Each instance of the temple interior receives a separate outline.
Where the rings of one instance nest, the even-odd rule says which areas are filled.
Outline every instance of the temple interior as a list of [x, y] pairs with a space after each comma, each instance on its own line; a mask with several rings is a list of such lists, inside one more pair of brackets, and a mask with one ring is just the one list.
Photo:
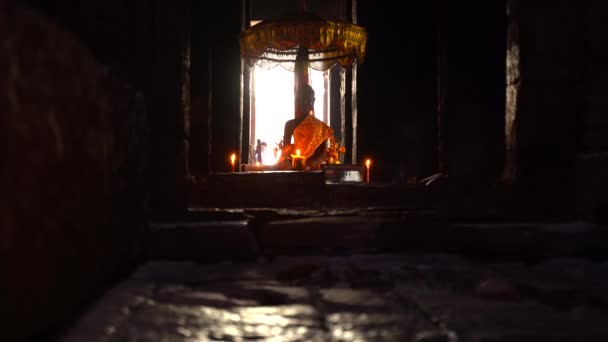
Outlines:
[[178, 1], [156, 0], [0, 0], [0, 236], [0, 341], [608, 341], [608, 43], [608, 3], [600, 1], [441, 0], [397, 2], [384, 0], [302, 0]]

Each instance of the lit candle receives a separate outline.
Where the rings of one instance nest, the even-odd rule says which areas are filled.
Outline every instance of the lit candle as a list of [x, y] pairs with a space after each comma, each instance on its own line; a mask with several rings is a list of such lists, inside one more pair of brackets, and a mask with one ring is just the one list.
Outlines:
[[366, 180], [367, 178], [367, 183], [370, 183], [370, 170], [371, 160], [369, 159], [368, 158], [365, 162], [366, 167], [367, 171], [367, 175]]
[[235, 153], [233, 153], [230, 158], [231, 164], [232, 173], [233, 172], [235, 172], [235, 163], [236, 157]]
[[300, 149], [296, 149], [296, 153], [294, 156], [293, 154], [291, 155], [292, 159], [292, 168], [298, 170], [302, 170], [304, 167], [305, 161], [305, 157], [301, 155], [301, 153]]

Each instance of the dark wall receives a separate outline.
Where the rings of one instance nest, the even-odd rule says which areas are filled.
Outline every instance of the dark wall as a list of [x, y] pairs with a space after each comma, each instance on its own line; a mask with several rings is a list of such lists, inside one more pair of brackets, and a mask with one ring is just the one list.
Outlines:
[[359, 161], [368, 156], [374, 159], [374, 170], [375, 180], [400, 180], [409, 175], [427, 175], [435, 171], [436, 154], [434, 150], [435, 94], [435, 31], [433, 7], [431, 2], [410, 2], [406, 11], [399, 11], [394, 3], [363, 0], [358, 2], [358, 23], [368, 30], [368, 44], [366, 60], [358, 69], [358, 147]]
[[[302, 1], [298, 0], [251, 0], [251, 16], [253, 20], [270, 20], [279, 18], [283, 15], [296, 13], [302, 9]], [[344, 19], [346, 18], [344, 8], [347, 2], [346, 0], [309, 0], [307, 1], [308, 10], [320, 15], [325, 18], [339, 18]]]
[[241, 29], [241, 1], [218, 3], [201, 2], [195, 1], [193, 5], [192, 17], [193, 23], [192, 48], [192, 105], [190, 137], [191, 141], [190, 162], [193, 175], [205, 177], [209, 173], [230, 171], [229, 157], [231, 153], [239, 154], [239, 149], [241, 129], [240, 96], [241, 62], [238, 40], [238, 35]]
[[210, 93], [210, 78], [211, 74], [210, 47], [209, 21], [205, 2], [197, 1], [192, 3], [192, 38], [191, 45], [192, 51], [191, 86], [191, 95], [190, 138], [189, 163], [191, 171], [194, 176], [206, 175], [210, 172], [209, 153], [209, 140], [210, 134], [209, 129]]
[[565, 1], [556, 1], [550, 6], [535, 6], [524, 2], [520, 4], [518, 20], [519, 28], [520, 70], [521, 83], [518, 101], [519, 118], [517, 136], [520, 166], [520, 179], [530, 182], [563, 184], [572, 180], [568, 175], [572, 173], [576, 153], [580, 148], [582, 130], [580, 117], [583, 112], [582, 80], [583, 60], [583, 48], [582, 17], [584, 6], [583, 2], [575, 4]]
[[216, 5], [208, 5], [207, 12], [208, 31], [211, 67], [210, 84], [211, 88], [210, 113], [210, 163], [212, 172], [226, 172], [230, 170], [229, 155], [233, 153], [239, 154], [241, 125], [240, 98], [241, 60], [238, 39], [238, 35], [241, 30], [241, 9], [240, 0]]
[[[359, 67], [359, 147], [361, 156], [370, 156], [378, 161], [374, 165], [376, 177], [385, 180], [402, 180], [409, 175], [426, 176], [438, 171], [437, 158], [437, 103], [439, 43], [444, 45], [447, 68], [440, 80], [447, 91], [444, 134], [447, 153], [445, 157], [450, 175], [456, 177], [478, 177], [483, 174], [495, 179], [501, 168], [504, 125], [506, 18], [504, 1], [478, 1], [456, 2], [432, 1], [409, 2], [406, 11], [398, 10], [393, 3], [361, 0], [358, 11], [359, 23], [367, 29], [369, 34], [368, 53], [365, 63]], [[440, 19], [443, 21], [441, 42], [438, 41]], [[441, 11], [447, 14], [441, 18]]]
[[190, 102], [190, 34], [191, 30], [190, 1], [171, 2], [162, 0], [108, 1], [89, 1], [61, 0], [50, 2], [38, 0], [27, 0], [23, 2], [37, 9], [65, 28], [73, 32], [93, 54], [97, 60], [126, 82], [142, 93], [145, 99], [152, 136], [152, 153], [150, 163], [151, 206], [154, 214], [167, 215], [182, 211], [188, 205], [186, 201], [189, 181], [187, 161]]
[[0, 186], [0, 315], [4, 341], [48, 340], [112, 283], [132, 270], [142, 255], [141, 239], [146, 229], [148, 192], [147, 173], [149, 130], [143, 98], [131, 87], [98, 61], [76, 36], [37, 12], [20, 7], [10, 8], [0, 6], [0, 74], [9, 76], [0, 78]]
[[153, 48], [152, 52], [153, 56], [151, 67], [145, 71], [150, 75], [145, 93], [151, 117], [151, 124], [153, 140], [153, 156], [150, 165], [153, 177], [150, 185], [153, 191], [151, 205], [153, 212], [158, 215], [182, 215], [189, 204], [187, 196], [191, 182], [188, 165], [188, 158], [190, 107], [190, 71], [191, 61], [190, 50], [191, 28], [190, 1], [169, 2], [160, 0], [155, 2], [154, 13], [150, 19], [154, 21]]
[[33, 7], [76, 35], [102, 64], [111, 68], [113, 73], [130, 83], [135, 88], [141, 91], [145, 90], [146, 84], [154, 77], [149, 72], [154, 59], [155, 1], [149, 0], [119, 1], [88, 1], [66, 0], [49, 1], [39, 0], [24, 0], [23, 3]]
[[581, 153], [577, 156], [578, 164], [576, 176], [578, 180], [579, 194], [578, 198], [579, 204], [578, 213], [584, 217], [596, 220], [604, 223], [608, 223], [608, 180], [606, 176], [608, 169], [608, 46], [605, 42], [605, 38], [608, 34], [608, 26], [605, 20], [605, 14], [608, 9], [608, 3], [604, 2], [593, 1], [584, 11], [581, 22], [584, 45], [581, 54], [586, 57], [582, 59], [582, 91], [584, 95], [583, 99], [582, 132]]
[[513, 117], [509, 126], [511, 157], [508, 163], [510, 174], [520, 186], [518, 190], [525, 194], [527, 206], [533, 210], [555, 216], [568, 216], [581, 215], [589, 219], [605, 220], [607, 183], [604, 176], [608, 173], [606, 103], [606, 86], [608, 79], [606, 57], [608, 51], [604, 42], [608, 26], [601, 18], [607, 6], [600, 2], [573, 2], [565, 0], [535, 3], [517, 0], [510, 0], [510, 25], [509, 46], [519, 54], [513, 60], [513, 80], [508, 87], [512, 92], [507, 105]]
[[507, 21], [505, 0], [495, 1], [439, 1], [438, 12], [447, 11], [441, 44], [447, 44], [445, 54], [447, 71], [442, 73], [443, 79], [439, 82], [446, 82], [445, 117], [447, 160], [447, 170], [451, 179], [480, 183], [492, 183], [500, 177], [504, 158], [504, 137], [505, 91], [506, 87], [505, 72]]

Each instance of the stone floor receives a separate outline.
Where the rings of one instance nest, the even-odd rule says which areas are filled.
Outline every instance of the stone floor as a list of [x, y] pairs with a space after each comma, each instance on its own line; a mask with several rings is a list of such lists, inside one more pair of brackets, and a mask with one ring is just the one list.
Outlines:
[[85, 314], [60, 341], [373, 341], [608, 341], [608, 263], [581, 258], [549, 259], [533, 264], [519, 262], [497, 263], [483, 263], [452, 254], [356, 254], [348, 256], [286, 256], [241, 263], [227, 262], [204, 264], [170, 261], [152, 261], [145, 264], [128, 279], [114, 287]]
[[608, 341], [608, 264], [605, 246], [607, 228], [585, 222], [467, 221], [442, 218], [432, 211], [383, 208], [309, 210], [249, 208], [245, 209], [196, 209], [183, 221], [153, 222], [147, 242], [148, 261], [127, 279], [110, 290], [71, 327], [60, 341], [457, 341]]

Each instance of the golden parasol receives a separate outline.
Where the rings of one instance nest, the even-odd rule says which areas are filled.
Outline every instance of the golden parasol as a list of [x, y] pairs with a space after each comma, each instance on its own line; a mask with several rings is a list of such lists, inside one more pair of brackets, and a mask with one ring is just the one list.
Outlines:
[[326, 70], [336, 64], [346, 68], [356, 60], [359, 64], [364, 61], [367, 41], [367, 33], [365, 28], [348, 22], [337, 20], [326, 20], [310, 12], [303, 12], [297, 14], [287, 15], [280, 19], [263, 21], [241, 32], [240, 37], [240, 47], [241, 55], [247, 64], [252, 67], [256, 64], [263, 68], [270, 68], [280, 65], [295, 72], [295, 86], [297, 92], [299, 82], [307, 82], [308, 66], [318, 70]]

